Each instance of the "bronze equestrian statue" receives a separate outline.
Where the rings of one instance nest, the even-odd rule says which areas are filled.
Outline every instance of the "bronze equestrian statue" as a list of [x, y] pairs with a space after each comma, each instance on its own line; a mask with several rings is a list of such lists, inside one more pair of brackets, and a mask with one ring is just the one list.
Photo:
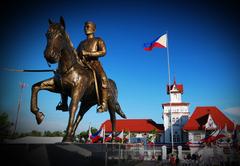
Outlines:
[[[65, 30], [65, 25], [64, 20], [61, 16], [60, 23], [54, 23], [49, 19], [49, 26], [48, 30], [46, 34], [47, 40], [47, 45], [44, 52], [44, 56], [48, 63], [55, 64], [53, 63], [58, 63], [58, 67], [53, 77], [39, 82], [32, 86], [31, 105], [31, 112], [35, 115], [38, 125], [42, 122], [44, 118], [44, 114], [41, 112], [39, 112], [37, 101], [38, 92], [41, 90], [48, 90], [48, 91], [62, 94], [62, 96], [67, 96], [71, 97], [71, 100], [69, 108], [69, 119], [66, 131], [66, 135], [63, 139], [63, 142], [72, 142], [78, 125], [86, 112], [94, 105], [98, 103], [97, 99], [94, 76], [93, 72], [85, 65], [86, 63], [84, 56], [78, 56], [76, 51], [73, 46], [68, 35]], [[119, 104], [117, 100], [118, 91], [115, 82], [110, 79], [107, 82], [107, 105], [109, 112], [112, 125], [113, 136], [115, 136], [116, 118], [115, 113], [118, 113], [122, 118], [126, 118], [125, 114], [123, 113]], [[80, 108], [76, 117], [75, 116], [78, 106], [79, 102], [81, 102]]]
[[[87, 37], [87, 39], [86, 39], [80, 43], [77, 49], [77, 52], [80, 59], [84, 58], [86, 62], [90, 69], [92, 69], [94, 73], [95, 72], [97, 76], [95, 81], [96, 81], [100, 82], [101, 86], [101, 100], [98, 95], [99, 105], [97, 109], [97, 112], [106, 112], [107, 110], [107, 88], [108, 82], [107, 77], [100, 62], [97, 58], [105, 56], [106, 52], [106, 47], [104, 42], [101, 38], [93, 36], [96, 30], [96, 24], [90, 21], [86, 21], [88, 22], [85, 22], [84, 31]], [[56, 108], [58, 110], [67, 111], [68, 109], [67, 99], [68, 99], [66, 95], [63, 94], [61, 95], [62, 101], [61, 103], [60, 101]], [[97, 93], [99, 93], [98, 88], [98, 84], [96, 84], [97, 89]]]

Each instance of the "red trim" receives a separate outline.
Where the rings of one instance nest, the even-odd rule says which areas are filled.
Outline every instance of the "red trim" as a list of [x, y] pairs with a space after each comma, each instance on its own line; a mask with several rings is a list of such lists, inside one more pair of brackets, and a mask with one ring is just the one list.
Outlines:
[[[171, 106], [189, 106], [189, 103], [171, 103]], [[164, 103], [163, 105], [162, 103], [162, 108], [164, 108], [166, 106], [170, 106], [170, 103]]]

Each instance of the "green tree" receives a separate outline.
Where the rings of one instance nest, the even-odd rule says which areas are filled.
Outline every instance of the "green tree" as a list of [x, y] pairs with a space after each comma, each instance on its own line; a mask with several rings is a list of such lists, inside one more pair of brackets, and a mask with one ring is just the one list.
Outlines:
[[10, 136], [11, 132], [11, 127], [13, 124], [9, 121], [8, 116], [8, 114], [4, 112], [0, 112], [0, 142], [2, 142], [4, 138], [8, 138]]
[[61, 131], [54, 131], [52, 134], [52, 136], [57, 137], [64, 136], [64, 133]]
[[44, 131], [44, 132], [43, 136], [47, 137], [51, 137], [52, 135], [51, 131]]
[[54, 132], [48, 131], [44, 131], [43, 136], [48, 137], [63, 137], [64, 136], [64, 132], [60, 131], [52, 131]]
[[83, 131], [79, 134], [75, 136], [80, 139], [78, 140], [83, 143], [86, 143], [84, 142], [82, 142], [82, 138], [84, 138], [85, 141], [88, 139], [88, 131]]
[[155, 129], [152, 130], [148, 133], [153, 134], [157, 134], [157, 130]]
[[[85, 131], [83, 131], [77, 135], [76, 136], [79, 140], [80, 142], [85, 143], [83, 142], [82, 142], [82, 138], [84, 138], [85, 142], [88, 140], [88, 136], [89, 130]], [[96, 128], [92, 127], [91, 129], [91, 133], [94, 134], [98, 131]]]
[[92, 127], [91, 130], [92, 134], [94, 134], [98, 131], [97, 128]]
[[32, 130], [30, 134], [32, 136], [42, 136], [42, 133], [40, 131]]

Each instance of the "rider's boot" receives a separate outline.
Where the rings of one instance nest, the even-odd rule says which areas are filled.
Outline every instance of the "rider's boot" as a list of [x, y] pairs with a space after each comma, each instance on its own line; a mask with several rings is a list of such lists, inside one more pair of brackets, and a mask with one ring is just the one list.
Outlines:
[[56, 110], [62, 110], [63, 112], [68, 111], [68, 106], [65, 102], [65, 105], [63, 102], [59, 102], [57, 106], [56, 105]]
[[67, 104], [68, 100], [68, 97], [66, 95], [62, 94], [61, 95], [62, 102], [59, 102], [57, 106], [56, 105], [56, 110], [68, 111], [68, 102]]
[[102, 101], [101, 105], [97, 108], [97, 112], [99, 113], [106, 112], [108, 110], [108, 106], [106, 105], [108, 105], [107, 101], [108, 99], [107, 84], [104, 84], [104, 81], [102, 84]]
[[105, 112], [108, 110], [107, 103], [108, 105], [107, 100], [107, 89], [103, 88], [102, 89], [102, 102], [100, 106], [98, 106], [97, 111], [98, 113]]

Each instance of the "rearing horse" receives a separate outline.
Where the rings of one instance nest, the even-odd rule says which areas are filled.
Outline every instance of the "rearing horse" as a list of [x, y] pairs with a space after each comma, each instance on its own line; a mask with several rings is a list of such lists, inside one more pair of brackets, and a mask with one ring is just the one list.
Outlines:
[[[47, 45], [44, 52], [44, 56], [48, 63], [55, 64], [53, 63], [58, 63], [58, 67], [53, 77], [43, 81], [38, 82], [32, 86], [31, 105], [31, 111], [35, 116], [38, 124], [40, 124], [44, 118], [44, 114], [41, 112], [39, 112], [37, 101], [38, 92], [41, 90], [47, 90], [51, 92], [60, 93], [71, 97], [71, 100], [69, 108], [69, 118], [65, 137], [63, 138], [63, 142], [72, 142], [78, 125], [86, 112], [94, 105], [97, 104], [97, 100], [95, 88], [94, 79], [92, 71], [83, 64], [81, 59], [79, 59], [76, 51], [73, 47], [68, 35], [65, 31], [65, 25], [64, 20], [61, 16], [60, 23], [54, 23], [49, 19], [49, 26], [48, 30], [46, 34], [47, 41]], [[123, 113], [119, 104], [117, 100], [117, 89], [116, 85], [113, 80], [109, 79], [108, 84], [108, 108], [112, 125], [113, 136], [115, 136], [116, 118], [115, 112], [119, 114], [122, 118], [126, 118], [125, 114]], [[75, 117], [79, 102], [81, 102], [80, 109], [75, 119]]]

